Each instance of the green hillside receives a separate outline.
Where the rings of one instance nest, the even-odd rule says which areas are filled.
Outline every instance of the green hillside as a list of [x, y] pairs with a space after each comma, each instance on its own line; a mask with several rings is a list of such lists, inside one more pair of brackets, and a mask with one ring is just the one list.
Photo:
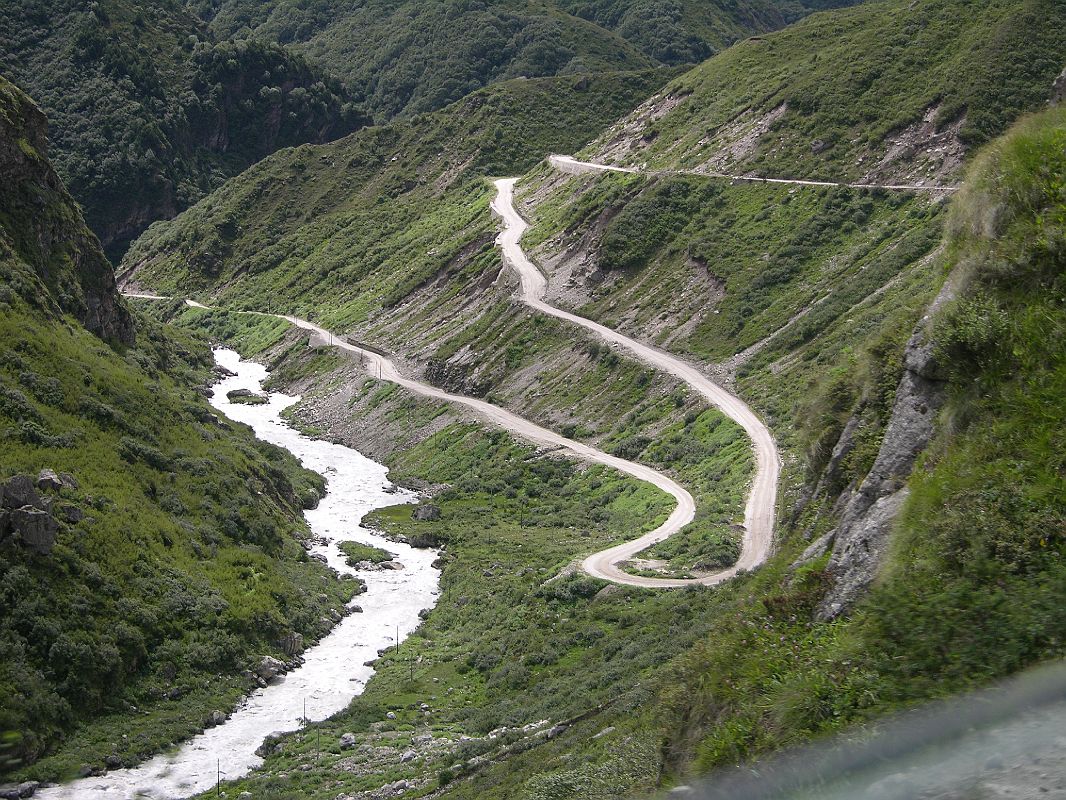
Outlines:
[[656, 113], [635, 116], [625, 128], [607, 133], [586, 151], [617, 162], [754, 174], [836, 180], [901, 177], [934, 182], [957, 168], [959, 152], [1001, 134], [1019, 114], [1044, 104], [1052, 81], [1062, 69], [1066, 42], [1063, 5], [1052, 0], [993, 0], [974, 4], [955, 0], [876, 0], [850, 8], [811, 16], [783, 31], [746, 41], [685, 74], [648, 104]]
[[[573, 326], [514, 302], [515, 277], [500, 264], [488, 176], [522, 173], [517, 201], [532, 226], [523, 244], [549, 278], [549, 301], [685, 357], [744, 398], [772, 429], [783, 459], [774, 555], [762, 566], [718, 587], [655, 592], [611, 586], [575, 572], [575, 560], [655, 524], [667, 511], [663, 496], [636, 482], [526, 446], [448, 406], [423, 400], [365, 374], [362, 365], [261, 317], [162, 304], [149, 312], [183, 337], [201, 330], [257, 352], [280, 386], [304, 399], [291, 413], [294, 423], [374, 454], [401, 478], [432, 489], [439, 518], [419, 520], [401, 506], [372, 515], [382, 530], [443, 549], [440, 599], [416, 633], [378, 659], [376, 676], [345, 713], [277, 739], [262, 768], [226, 788], [268, 800], [398, 792], [461, 798], [608, 799], [651, 792], [897, 711], [1063, 656], [1062, 476], [1066, 111], [1045, 107], [1066, 58], [1064, 8], [1049, 0], [874, 0], [747, 40], [680, 75], [662, 69], [500, 81], [437, 111], [366, 128], [333, 143], [280, 150], [173, 219], [150, 227], [122, 262], [132, 285], [239, 309], [292, 311], [390, 353], [405, 370], [439, 386], [481, 397], [583, 442], [666, 471], [694, 493], [697, 521], [632, 568], [687, 575], [734, 560], [753, 463], [742, 431], [679, 384]], [[295, 24], [294, 47], [335, 49], [327, 5], [230, 5], [199, 9], [215, 26]], [[772, 175], [963, 186], [958, 193], [743, 183], [715, 173]], [[654, 56], [622, 23], [638, 2], [565, 3], [565, 8], [649, 60]], [[546, 153], [577, 150], [591, 158], [654, 168], [641, 174], [563, 174], [542, 162]], [[662, 4], [691, 15], [699, 4]]]
[[[544, 584], [582, 543], [580, 498], [596, 499], [596, 485], [551, 462], [534, 461], [499, 434], [447, 430], [390, 459], [397, 472], [451, 485], [437, 500], [443, 516], [437, 523], [416, 522], [401, 510], [379, 512], [374, 522], [392, 532], [447, 542], [443, 597], [418, 634], [379, 662], [379, 674], [345, 714], [286, 738], [261, 771], [229, 788], [267, 798], [336, 796], [400, 781], [450, 797], [608, 798], [670, 785], [929, 698], [950, 694], [1062, 654], [1062, 527], [1066, 513], [1059, 486], [1062, 419], [1063, 245], [1066, 228], [1066, 112], [1058, 109], [1019, 122], [1006, 138], [985, 149], [967, 172], [964, 191], [954, 200], [933, 284], [952, 272], [954, 294], [924, 327], [943, 372], [947, 403], [939, 431], [914, 477], [880, 581], [847, 617], [832, 622], [813, 619], [830, 581], [824, 555], [796, 569], [789, 566], [807, 545], [800, 525], [783, 524], [781, 550], [766, 567], [720, 588], [661, 593], [612, 588], [577, 576]], [[340, 744], [344, 732], [356, 732], [355, 753]], [[363, 745], [374, 747], [372, 760], [358, 757]], [[544, 503], [546, 481], [557, 503]]]
[[742, 0], [738, 2], [615, 0], [588, 2], [581, 0], [496, 0], [487, 4], [450, 1], [375, 0], [339, 4], [333, 1], [257, 3], [246, 0], [194, 0], [188, 3], [222, 36], [254, 36], [282, 43], [329, 69], [348, 83], [377, 119], [382, 121], [396, 114], [436, 110], [489, 83], [520, 76], [533, 77], [694, 63], [752, 33], [779, 28], [814, 8], [848, 4], [848, 0]]
[[300, 510], [318, 498], [323, 482], [286, 453], [256, 440], [247, 429], [217, 416], [201, 395], [214, 363], [204, 341], [133, 315], [115, 292], [110, 265], [45, 157], [44, 117], [26, 96], [0, 78], [0, 366], [0, 773], [70, 778], [82, 767], [135, 763], [202, 728], [213, 710], [227, 711], [253, 683], [241, 673], [267, 654], [283, 656], [281, 639], [295, 631], [314, 641], [326, 631], [319, 619], [350, 597], [353, 587], [307, 556], [301, 541], [309, 535]]
[[478, 92], [441, 111], [408, 121], [372, 127], [324, 147], [303, 147], [278, 153], [232, 181], [174, 221], [157, 223], [127, 254], [120, 269], [142, 284], [258, 307], [287, 308], [302, 305], [330, 314], [343, 307], [346, 320], [361, 320], [405, 298], [415, 288], [446, 268], [469, 243], [491, 229], [485, 176], [524, 170], [553, 149], [579, 146], [609, 122], [625, 114], [669, 77], [669, 72], [657, 71], [512, 81]]
[[272, 44], [254, 41], [235, 43], [218, 40], [202, 23], [175, 4], [141, 0], [103, 0], [90, 6], [63, 0], [32, 2], [5, 0], [0, 6], [0, 72], [34, 97], [50, 118], [52, 151], [57, 170], [85, 211], [87, 221], [110, 253], [118, 255], [154, 219], [171, 217], [231, 176], [280, 147], [337, 138], [363, 123], [345, 88], [300, 57]]

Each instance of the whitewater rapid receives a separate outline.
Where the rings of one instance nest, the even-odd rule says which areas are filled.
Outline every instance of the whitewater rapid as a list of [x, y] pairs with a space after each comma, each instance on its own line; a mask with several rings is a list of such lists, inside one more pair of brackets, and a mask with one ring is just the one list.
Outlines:
[[[396, 644], [397, 628], [401, 641], [420, 624], [419, 612], [434, 605], [438, 592], [439, 571], [431, 565], [438, 553], [386, 540], [360, 525], [365, 514], [374, 509], [415, 500], [413, 494], [390, 486], [386, 468], [349, 448], [304, 436], [281, 419], [281, 413], [301, 398], [271, 393], [267, 405], [230, 404], [226, 393], [241, 388], [259, 393], [269, 371], [257, 363], [242, 360], [232, 349], [215, 350], [216, 363], [236, 374], [214, 385], [210, 404], [234, 420], [248, 424], [259, 438], [289, 450], [308, 468], [327, 478], [327, 493], [316, 508], [304, 514], [319, 544], [314, 546], [339, 573], [360, 575], [368, 589], [352, 601], [364, 611], [347, 616], [318, 645], [304, 652], [305, 663], [276, 682], [251, 694], [226, 722], [137, 767], [39, 790], [35, 797], [60, 800], [131, 800], [136, 797], [169, 800], [187, 797], [214, 787], [218, 767], [224, 780], [243, 776], [263, 761], [254, 752], [269, 733], [298, 730], [305, 710], [308, 720], [320, 721], [344, 709], [360, 693], [374, 671], [363, 663], [376, 657], [379, 650]], [[363, 573], [350, 568], [335, 543], [352, 540], [377, 546], [394, 553], [404, 569]]]

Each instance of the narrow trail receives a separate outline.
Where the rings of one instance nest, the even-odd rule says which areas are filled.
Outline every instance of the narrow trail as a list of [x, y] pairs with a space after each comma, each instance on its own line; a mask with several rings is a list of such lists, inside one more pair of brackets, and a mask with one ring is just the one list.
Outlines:
[[856, 183], [774, 178], [692, 170], [660, 170], [631, 168], [581, 161], [569, 156], [552, 154], [547, 159], [555, 169], [568, 174], [580, 174], [592, 172], [614, 172], [630, 174], [671, 175], [690, 175], [700, 177], [724, 179], [732, 181], [817, 187], [849, 188], [863, 190], [880, 189], [884, 190], [941, 193], [950, 193], [958, 191], [959, 187], [952, 185], [889, 184]]
[[505, 262], [517, 272], [521, 280], [520, 299], [533, 309], [588, 329], [605, 341], [624, 347], [642, 361], [683, 381], [743, 428], [751, 440], [756, 458], [756, 469], [745, 511], [745, 533], [740, 557], [735, 565], [725, 570], [695, 579], [666, 579], [635, 576], [624, 571], [617, 565], [683, 528], [692, 517], [671, 527], [671, 520], [651, 533], [589, 556], [582, 563], [582, 569], [592, 576], [622, 584], [646, 587], [673, 587], [697, 584], [714, 585], [765, 562], [771, 551], [780, 463], [775, 443], [768, 429], [745, 403], [680, 359], [656, 348], [643, 344], [595, 322], [546, 303], [547, 279], [522, 251], [519, 240], [529, 226], [514, 207], [513, 192], [517, 178], [496, 180], [497, 195], [491, 206], [504, 222], [504, 230], [498, 238]]

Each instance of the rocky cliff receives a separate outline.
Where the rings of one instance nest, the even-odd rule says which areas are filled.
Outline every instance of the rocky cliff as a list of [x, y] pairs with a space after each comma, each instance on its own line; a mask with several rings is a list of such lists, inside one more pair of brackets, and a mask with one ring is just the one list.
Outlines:
[[[932, 439], [938, 414], [946, 398], [946, 377], [939, 367], [928, 338], [927, 328], [931, 313], [953, 294], [949, 283], [942, 292], [907, 344], [903, 364], [903, 373], [896, 394], [895, 404], [880, 448], [872, 468], [856, 489], [846, 489], [835, 505], [843, 509], [836, 527], [812, 545], [800, 560], [813, 560], [832, 547], [828, 570], [835, 583], [820, 605], [817, 614], [820, 619], [832, 619], [849, 609], [869, 588], [883, 559], [894, 523], [908, 496], [907, 481], [918, 458]], [[849, 451], [856, 426], [848, 423], [833, 451], [835, 455]]]
[[9, 291], [18, 292], [29, 302], [48, 311], [68, 313], [101, 338], [132, 344], [135, 334], [132, 317], [118, 293], [113, 272], [95, 235], [86, 228], [79, 208], [54, 171], [47, 157], [47, 122], [43, 113], [26, 95], [0, 77], [0, 261], [6, 263], [2, 277]]

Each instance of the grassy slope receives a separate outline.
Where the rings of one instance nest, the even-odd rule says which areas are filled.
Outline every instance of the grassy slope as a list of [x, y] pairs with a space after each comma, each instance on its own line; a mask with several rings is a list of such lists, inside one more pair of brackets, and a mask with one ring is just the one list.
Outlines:
[[739, 3], [701, 2], [648, 3], [623, 0], [608, 2], [498, 2], [487, 5], [401, 0], [384, 0], [352, 6], [330, 0], [260, 4], [239, 0], [215, 2], [189, 2], [223, 36], [251, 34], [286, 44], [343, 77], [378, 119], [435, 110], [487, 84], [519, 76], [532, 77], [695, 63], [746, 34], [780, 27], [821, 3], [749, 0]]
[[[396, 457], [398, 470], [454, 483], [441, 499], [441, 523], [414, 523], [405, 510], [380, 513], [379, 524], [396, 533], [430, 532], [449, 544], [441, 602], [417, 636], [381, 661], [379, 675], [348, 712], [325, 724], [321, 751], [314, 731], [288, 738], [260, 775], [234, 786], [263, 797], [330, 796], [405, 778], [422, 793], [441, 786], [453, 797], [605, 798], [742, 760], [879, 715], [921, 699], [944, 695], [1062, 654], [1061, 596], [1064, 591], [1061, 478], [1064, 309], [1061, 302], [1066, 221], [1066, 112], [1059, 110], [1025, 121], [978, 159], [953, 210], [945, 260], [967, 276], [958, 299], [936, 315], [933, 328], [938, 350], [952, 365], [950, 420], [916, 476], [885, 576], [848, 620], [813, 623], [810, 614], [825, 587], [818, 563], [791, 574], [786, 567], [806, 543], [791, 535], [768, 567], [719, 589], [655, 594], [622, 590], [593, 596], [597, 586], [577, 577], [537, 588], [569, 551], [582, 525], [565, 534], [573, 490], [587, 496], [591, 486], [558, 485], [553, 518], [533, 525], [514, 502], [556, 469], [512, 456], [512, 447], [460, 430]], [[571, 721], [569, 729], [547, 741], [515, 728], [542, 718]], [[338, 736], [347, 730], [375, 751], [341, 751]], [[400, 755], [413, 745], [420, 758], [404, 763]], [[497, 479], [517, 493], [491, 491]], [[414, 736], [435, 735], [432, 747]]]
[[[620, 235], [614, 255], [639, 258], [623, 281], [609, 285], [621, 319], [659, 303], [658, 286], [672, 284], [673, 316], [686, 321], [702, 295], [688, 292], [688, 246], [693, 241], [719, 261], [734, 256], [720, 240], [735, 225], [762, 244], [733, 259], [726, 292], [728, 318], [695, 341], [690, 352], [725, 355], [775, 329], [814, 298], [832, 295], [807, 316], [807, 325], [789, 328], [740, 372], [739, 385], [771, 419], [789, 455], [784, 508], [791, 509], [805, 480], [816, 478], [842, 424], [853, 412], [862, 415], [861, 442], [844, 470], [843, 483], [864, 473], [876, 451], [899, 373], [899, 350], [943, 278], [943, 263], [931, 257], [944, 215], [938, 207], [915, 201], [820, 190], [803, 194], [763, 187], [719, 187], [712, 191], [688, 180], [656, 181], [607, 177], [562, 184], [588, 209], [564, 209], [570, 200], [549, 196], [539, 236], [545, 244], [564, 231], [553, 219], [587, 224], [609, 196], [619, 209], [644, 198], [647, 207], [634, 217], [662, 239], [635, 243]], [[824, 587], [819, 563], [792, 578], [785, 569], [806, 544], [802, 533], [822, 530], [833, 522], [814, 505], [796, 525], [786, 526], [780, 554], [762, 571], [714, 593], [714, 630], [629, 698], [661, 708], [642, 717], [624, 704], [617, 716], [605, 711], [576, 726], [569, 734], [449, 787], [458, 796], [512, 796], [523, 789], [533, 797], [604, 796], [655, 781], [658, 772], [705, 768], [748, 756], [884, 710], [924, 694], [941, 673], [954, 688], [966, 681], [935, 653], [909, 661], [885, 656], [893, 641], [881, 635], [899, 604], [886, 594], [881, 615], [827, 626], [807, 622]], [[461, 374], [440, 373], [443, 379], [499, 397], [535, 417], [574, 403], [567, 387], [582, 380], [595, 360], [571, 357], [569, 373], [548, 354], [585, 349], [582, 336], [561, 352], [557, 342], [575, 334], [540, 323], [535, 331], [500, 303], [470, 324], [463, 291], [496, 272], [498, 262], [484, 241], [431, 277], [384, 317], [352, 318], [360, 335], [369, 332], [388, 344], [414, 338], [424, 360], [434, 353]], [[1030, 616], [1040, 630], [1011, 650], [1013, 661], [994, 664], [999, 673], [1046, 654], [1052, 624], [1039, 610]], [[351, 729], [381, 746], [394, 735], [375, 710], [352, 716], [327, 730]], [[1003, 97], [1014, 93], [1032, 103], [1048, 87], [1026, 68], [1009, 72], [1023, 87], [991, 95], [990, 108], [1011, 116]], [[378, 679], [385, 705], [415, 702], [405, 685], [406, 663], [387, 666]], [[529, 392], [505, 386], [534, 360], [561, 374]], [[871, 4], [868, 23], [884, 29], [909, 22], [896, 3]], [[271, 792], [283, 797], [294, 760], [286, 755], [268, 767]], [[401, 768], [390, 761], [371, 781], [427, 772], [418, 764]], [[456, 581], [476, 584], [479, 566], [465, 562], [457, 546]], [[977, 82], [995, 73], [1008, 60], [971, 63], [969, 74]], [[1039, 43], [1046, 29], [1030, 17], [1013, 15], [1027, 37]], [[976, 16], [994, 41], [1004, 7], [991, 4], [998, 16]], [[753, 315], [733, 299], [746, 291], [764, 305]], [[437, 684], [419, 688], [418, 702], [441, 703]], [[796, 59], [810, 54], [811, 40], [793, 39], [789, 49]], [[459, 641], [436, 659], [466, 657], [467, 645]], [[918, 12], [959, 10], [944, 4], [919, 3]], [[792, 204], [801, 214], [803, 237], [793, 235]], [[779, 140], [804, 119], [795, 119], [770, 133]], [[564, 698], [552, 713], [587, 710]], [[839, 151], [829, 157], [842, 171], [855, 169]], [[566, 617], [596, 612], [579, 600]], [[295, 746], [305, 760], [314, 746], [309, 737]], [[678, 126], [701, 107], [693, 103], [673, 121]], [[633, 686], [634, 675], [620, 671], [615, 686]], [[598, 442], [611, 437], [613, 425], [591, 433]], [[611, 724], [617, 731], [596, 741], [590, 736]], [[453, 499], [460, 505], [477, 494], [471, 487]], [[820, 34], [824, 19], [808, 22], [810, 36]], [[763, 252], [782, 270], [760, 267]], [[938, 52], [949, 60], [956, 52], [951, 42]], [[481, 472], [481, 460], [471, 457], [466, 469]], [[438, 467], [427, 457], [422, 468], [428, 476]], [[624, 630], [613, 630], [612, 641], [626, 642]], [[686, 595], [658, 601], [683, 605]], [[485, 701], [475, 693], [470, 704], [480, 709]], [[733, 336], [732, 345], [718, 345], [722, 335]], [[468, 243], [484, 230], [472, 225]], [[848, 62], [861, 68], [861, 52]], [[642, 279], [645, 287], [622, 294]], [[771, 74], [764, 88], [779, 85]]]
[[159, 223], [138, 241], [123, 262], [123, 269], [137, 267], [137, 279], [167, 292], [180, 285], [184, 292], [259, 308], [312, 308], [336, 326], [357, 324], [404, 299], [411, 291], [451, 265], [465, 246], [492, 230], [487, 208], [490, 194], [482, 176], [525, 169], [552, 149], [584, 141], [607, 122], [625, 113], [666, 77], [657, 72], [574, 78], [513, 81], [475, 94], [447, 109], [412, 121], [367, 129], [332, 144], [281, 152], [240, 176], [173, 222]]
[[[568, 179], [541, 167], [527, 176], [520, 193], [535, 224], [526, 241], [561, 287], [570, 276], [581, 290], [558, 296], [561, 303], [633, 335], [702, 361], [723, 364], [721, 371], [769, 419], [788, 458], [799, 467], [784, 488], [786, 509], [813, 487], [850, 416], [859, 417], [857, 444], [821, 500], [802, 520], [788, 520], [802, 531], [822, 533], [833, 525], [832, 503], [843, 488], [866, 473], [876, 453], [898, 381], [902, 345], [942, 282], [943, 272], [935, 253], [945, 217], [941, 203], [898, 194], [737, 184], [699, 177], [586, 176]], [[1020, 108], [1034, 107], [1045, 96], [1066, 49], [1029, 2], [984, 4], [959, 27], [956, 4], [930, 1], [914, 5], [880, 2], [809, 18], [797, 26], [729, 50], [668, 85], [659, 97], [681, 98], [680, 104], [652, 123], [643, 109], [588, 148], [590, 153], [610, 151], [624, 129], [640, 144], [633, 158], [671, 168], [697, 163], [695, 137], [711, 135], [727, 116], [759, 96], [755, 110], [767, 110], [809, 85], [837, 98], [818, 112], [786, 115], [760, 137], [752, 151], [783, 162], [743, 162], [771, 174], [857, 176], [857, 155], [884, 152], [895, 121], [922, 115], [931, 92], [969, 103], [968, 125], [982, 118], [993, 131]], [[842, 119], [848, 119], [847, 147], [829, 148], [813, 165], [808, 142]], [[970, 39], [986, 40], [1005, 50], [991, 60], [971, 61]], [[947, 77], [953, 68], [962, 69], [983, 94], [960, 94]], [[879, 70], [887, 41], [903, 47], [890, 71]], [[916, 26], [941, 43], [939, 49], [908, 32]], [[762, 347], [735, 365], [731, 357], [754, 345]], [[567, 253], [587, 254], [575, 270], [566, 263]], [[854, 74], [877, 75], [870, 83], [854, 85]], [[812, 42], [833, 42], [812, 59]], [[909, 157], [923, 159], [924, 146]]]
[[[663, 91], [682, 102], [644, 127], [644, 140], [629, 158], [664, 166], [697, 166], [718, 149], [730, 123], [762, 117], [784, 103], [786, 110], [759, 139], [756, 148], [744, 148], [726, 162], [738, 170], [751, 169], [766, 175], [836, 179], [860, 177], [888, 151], [895, 134], [936, 108], [934, 123], [941, 127], [961, 117], [960, 139], [976, 145], [1001, 133], [1020, 114], [1044, 102], [1051, 82], [1061, 69], [1066, 43], [1063, 7], [1052, 0], [994, 0], [980, 3], [957, 0], [876, 0], [850, 8], [812, 16], [781, 32], [745, 42], [689, 72]], [[905, 159], [921, 158], [922, 152], [904, 152]], [[607, 135], [591, 148], [594, 152], [608, 141]], [[817, 140], [823, 144], [817, 151], [811, 145]]]
[[100, 769], [108, 755], [131, 764], [200, 729], [211, 710], [230, 707], [250, 684], [240, 672], [264, 653], [279, 653], [279, 638], [296, 629], [312, 640], [326, 632], [319, 619], [350, 596], [353, 588], [307, 557], [300, 541], [307, 533], [300, 511], [321, 492], [322, 481], [282, 451], [257, 441], [247, 429], [217, 418], [199, 392], [211, 376], [211, 358], [204, 341], [139, 319], [136, 344], [107, 343], [89, 333], [71, 314], [86, 315], [86, 297], [109, 303], [127, 342], [133, 327], [97, 243], [37, 145], [43, 123], [29, 99], [5, 83], [0, 94], [0, 171], [11, 178], [0, 200], [0, 480], [49, 468], [73, 474], [79, 487], [63, 489], [54, 502], [82, 514], [61, 524], [53, 553], [39, 556], [5, 537], [0, 560], [0, 772], [51, 778], [72, 775], [84, 764]]

